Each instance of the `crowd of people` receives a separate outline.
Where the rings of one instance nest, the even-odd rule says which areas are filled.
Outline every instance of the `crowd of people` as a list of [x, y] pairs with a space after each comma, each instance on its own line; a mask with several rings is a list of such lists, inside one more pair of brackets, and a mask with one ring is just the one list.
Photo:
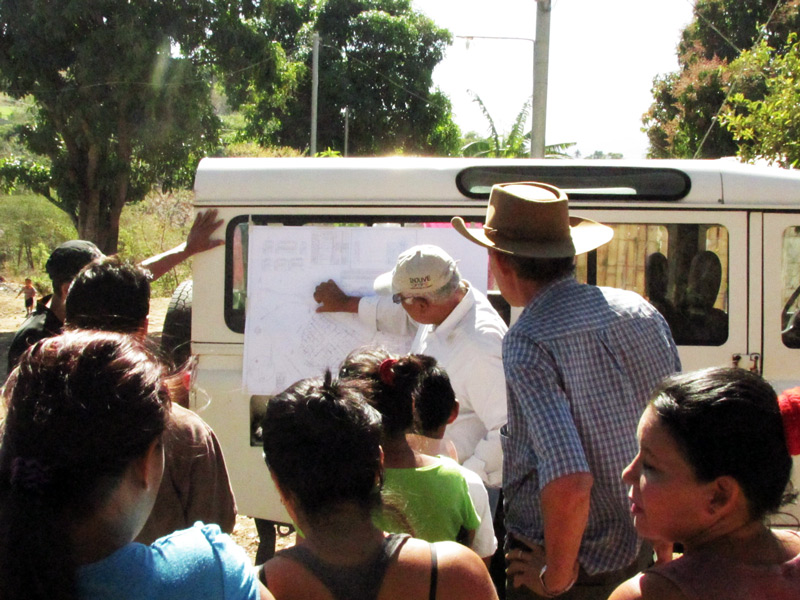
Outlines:
[[219, 224], [213, 211], [199, 215], [186, 246], [136, 266], [104, 255], [86, 241], [69, 242], [53, 251], [47, 266], [55, 290], [49, 306], [39, 305], [17, 335], [2, 395], [6, 410], [0, 441], [0, 600], [28, 598], [85, 599], [105, 598], [450, 599], [536, 598], [591, 599], [787, 599], [800, 597], [800, 533], [770, 528], [768, 519], [791, 500], [792, 455], [800, 454], [800, 388], [777, 394], [760, 375], [730, 367], [683, 373], [668, 323], [653, 305], [634, 293], [578, 283], [574, 277], [574, 257], [609, 242], [613, 231], [600, 223], [569, 215], [566, 194], [550, 185], [517, 182], [493, 186], [483, 230], [469, 229], [460, 217], [453, 218], [454, 230], [489, 251], [489, 265], [502, 295], [522, 313], [509, 330], [485, 296], [460, 277], [456, 261], [440, 248], [420, 245], [401, 254], [393, 271], [378, 278], [375, 297], [348, 296], [334, 281], [321, 282], [313, 293], [320, 312], [348, 311], [377, 329], [414, 334], [408, 353], [396, 355], [380, 348], [356, 348], [338, 368], [298, 382], [267, 401], [261, 428], [266, 469], [296, 529], [298, 543], [257, 566], [230, 540], [236, 509], [222, 453], [212, 429], [186, 407], [188, 372], [153, 353], [146, 338], [150, 280], [180, 260], [220, 244], [210, 238]]

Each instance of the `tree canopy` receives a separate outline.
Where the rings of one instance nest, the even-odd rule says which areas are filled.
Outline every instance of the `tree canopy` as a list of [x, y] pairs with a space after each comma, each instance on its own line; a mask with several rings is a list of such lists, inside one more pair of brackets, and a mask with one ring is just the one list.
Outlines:
[[[15, 98], [32, 98], [35, 116], [33, 124], [20, 128], [20, 137], [30, 151], [47, 159], [42, 165], [12, 157], [0, 164], [0, 173], [7, 189], [21, 182], [47, 197], [71, 217], [81, 237], [95, 241], [102, 250], [113, 253], [117, 246], [119, 218], [124, 203], [142, 199], [156, 182], [165, 188], [190, 183], [198, 158], [216, 148], [219, 124], [211, 102], [211, 73], [215, 67], [232, 99], [242, 98], [251, 81], [267, 91], [280, 83], [281, 54], [279, 46], [267, 40], [247, 23], [258, 7], [252, 0], [157, 2], [146, 0], [41, 1], [0, 0], [0, 89]], [[252, 69], [253, 57], [259, 57], [259, 69]]]
[[277, 101], [275, 97], [261, 96], [247, 110], [249, 135], [261, 143], [307, 148], [310, 140], [312, 34], [320, 34], [317, 147], [344, 152], [345, 120], [348, 126], [348, 155], [415, 154], [457, 154], [460, 132], [452, 120], [450, 100], [432, 86], [432, 71], [443, 57], [452, 36], [428, 18], [412, 9], [410, 0], [320, 0], [314, 3], [295, 0], [274, 0], [264, 5], [262, 15], [265, 35], [279, 41], [293, 63], [292, 80], [297, 83], [291, 94]]
[[655, 77], [653, 88], [654, 103], [642, 119], [650, 142], [650, 156], [657, 158], [718, 157], [736, 155], [740, 150], [744, 138], [734, 136], [727, 128], [720, 126], [719, 119], [728, 98], [735, 93], [755, 101], [766, 89], [752, 78], [742, 78], [730, 68], [730, 62], [762, 40], [778, 54], [784, 51], [790, 33], [800, 28], [800, 0], [698, 0], [695, 5], [694, 19], [683, 31], [678, 47], [679, 71]]
[[761, 92], [752, 100], [745, 92], [738, 92], [732, 95], [728, 106], [722, 115], [722, 121], [732, 133], [739, 146], [739, 155], [747, 160], [761, 159], [788, 167], [800, 167], [800, 44], [795, 33], [791, 33], [787, 41], [788, 45], [780, 52], [776, 52], [765, 39], [753, 50], [742, 53], [730, 66], [731, 71], [741, 79], [748, 80], [748, 89], [759, 88]]

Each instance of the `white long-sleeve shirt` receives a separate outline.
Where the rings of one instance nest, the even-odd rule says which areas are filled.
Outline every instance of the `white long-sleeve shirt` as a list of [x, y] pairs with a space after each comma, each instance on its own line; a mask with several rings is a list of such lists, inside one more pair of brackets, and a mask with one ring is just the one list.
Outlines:
[[455, 443], [459, 459], [463, 465], [478, 474], [487, 486], [496, 488], [502, 486], [502, 453], [499, 430], [507, 421], [506, 388], [502, 362], [502, 339], [508, 327], [484, 295], [470, 286], [463, 299], [440, 325], [420, 325], [410, 319], [402, 306], [394, 304], [389, 296], [371, 296], [360, 299], [358, 315], [361, 321], [379, 330], [397, 334], [415, 335], [409, 352], [433, 356], [447, 372], [460, 405], [460, 411], [456, 420], [446, 428], [446, 437]]

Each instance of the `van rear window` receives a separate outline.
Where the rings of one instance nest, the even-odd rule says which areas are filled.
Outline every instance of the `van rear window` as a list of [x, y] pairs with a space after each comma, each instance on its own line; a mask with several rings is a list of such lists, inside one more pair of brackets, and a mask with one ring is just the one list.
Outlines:
[[487, 200], [493, 184], [502, 183], [532, 181], [546, 183], [564, 190], [571, 200], [628, 200], [675, 201], [684, 198], [692, 188], [690, 178], [680, 170], [667, 168], [590, 166], [566, 166], [559, 162], [558, 166], [491, 166], [469, 167], [458, 174], [456, 180], [459, 190], [469, 198]]

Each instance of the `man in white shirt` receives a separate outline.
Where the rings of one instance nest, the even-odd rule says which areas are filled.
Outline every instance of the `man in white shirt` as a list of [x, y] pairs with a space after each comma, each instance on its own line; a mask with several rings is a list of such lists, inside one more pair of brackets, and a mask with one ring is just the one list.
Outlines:
[[380, 331], [414, 336], [409, 352], [433, 356], [447, 371], [461, 406], [459, 416], [447, 429], [447, 436], [456, 446], [459, 462], [480, 476], [496, 502], [497, 493], [491, 493], [502, 486], [502, 453], [499, 430], [506, 422], [506, 388], [502, 362], [502, 342], [507, 326], [485, 296], [461, 278], [455, 260], [438, 246], [420, 245], [400, 253], [395, 269], [376, 278], [375, 286], [378, 296], [348, 296], [331, 280], [318, 284], [313, 297], [319, 303], [318, 312], [356, 312], [360, 320]]

